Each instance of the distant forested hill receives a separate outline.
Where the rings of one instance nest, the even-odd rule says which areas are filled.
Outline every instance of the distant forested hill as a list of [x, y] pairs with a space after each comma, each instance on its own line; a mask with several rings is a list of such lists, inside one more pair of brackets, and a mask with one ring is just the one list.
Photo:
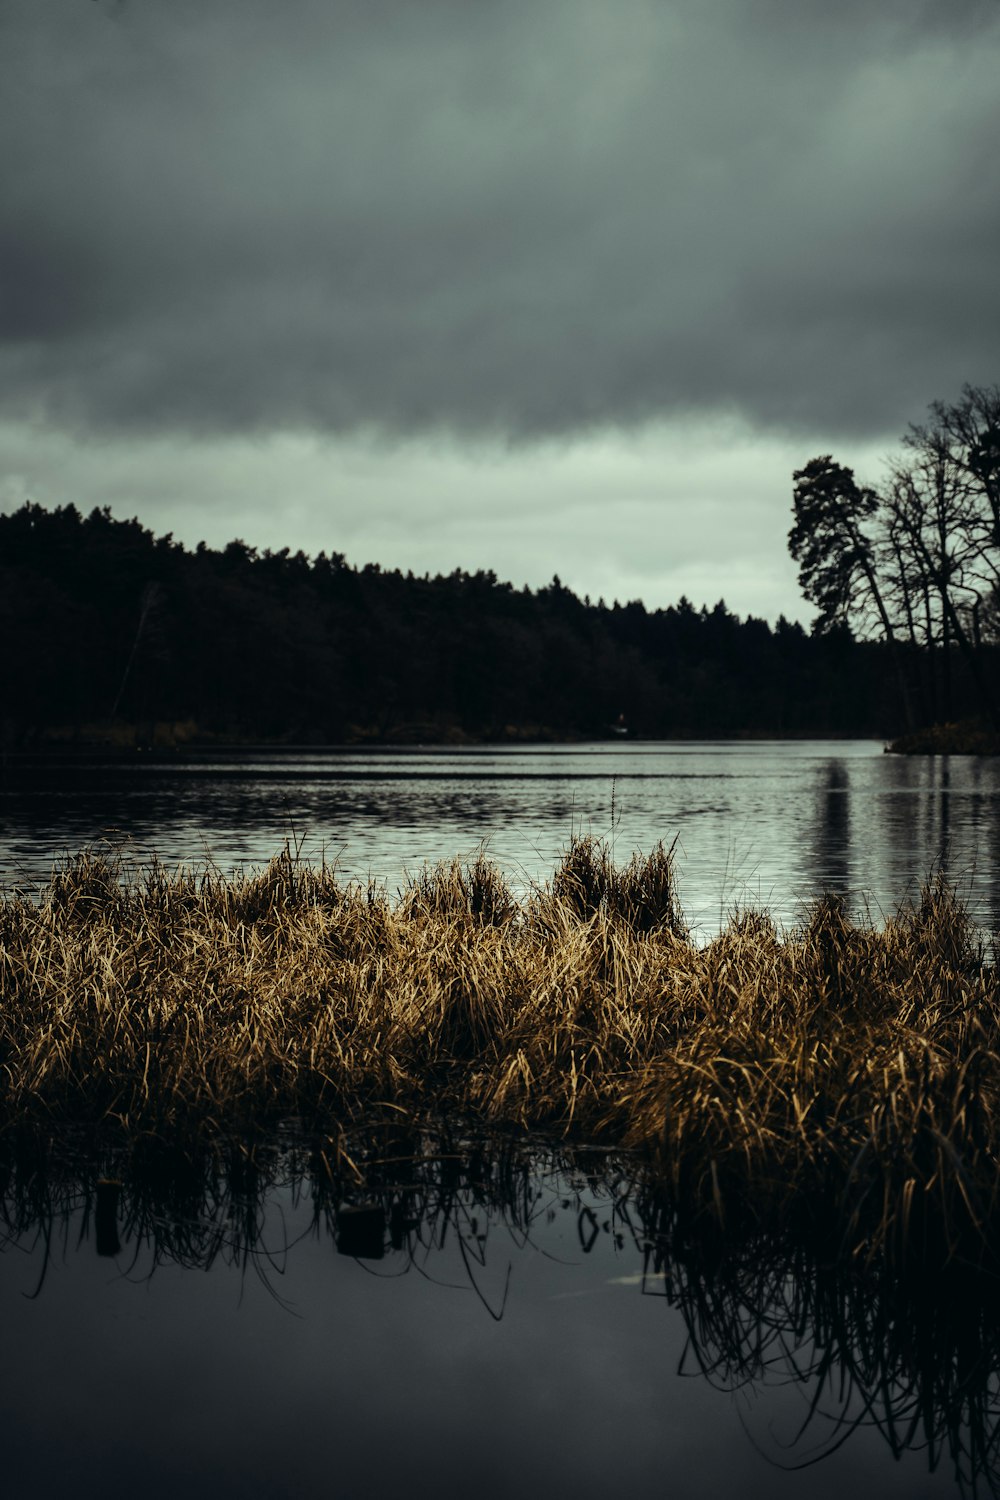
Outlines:
[[258, 552], [237, 540], [218, 552], [201, 545], [193, 551], [100, 509], [84, 517], [72, 506], [50, 511], [31, 503], [0, 519], [0, 728], [6, 745], [30, 744], [42, 737], [136, 730], [141, 738], [187, 724], [186, 733], [315, 743], [367, 737], [386, 739], [603, 736], [620, 717], [640, 736], [890, 734], [901, 725], [885, 646], [855, 641], [845, 629], [814, 639], [795, 624], [736, 618], [721, 602], [709, 611], [682, 601], [666, 610], [581, 600], [555, 578], [544, 590], [517, 589], [486, 572], [426, 577], [348, 565], [343, 556]]

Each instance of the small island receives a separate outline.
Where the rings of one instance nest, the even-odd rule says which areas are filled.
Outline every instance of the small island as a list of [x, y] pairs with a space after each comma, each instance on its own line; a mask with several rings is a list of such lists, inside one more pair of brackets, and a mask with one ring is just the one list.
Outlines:
[[67, 863], [36, 896], [0, 897], [0, 1044], [5, 1082], [0, 1107], [0, 1152], [32, 1174], [62, 1140], [115, 1160], [126, 1175], [165, 1147], [194, 1161], [221, 1149], [251, 1154], [290, 1122], [309, 1148], [335, 1162], [351, 1158], [351, 1133], [383, 1120], [412, 1131], [433, 1120], [631, 1151], [675, 1211], [725, 1230], [750, 1221], [766, 1234], [831, 1234], [844, 1259], [993, 1265], [1000, 1200], [1000, 1074], [1000, 978], [954, 894], [940, 881], [879, 927], [851, 920], [840, 897], [818, 899], [801, 929], [781, 933], [764, 911], [738, 914], [707, 944], [691, 940], [676, 898], [671, 851], [661, 846], [618, 867], [600, 841], [577, 838], [547, 885], [519, 903], [488, 859], [423, 870], [392, 903], [379, 888], [340, 884], [333, 870], [302, 865], [288, 847], [256, 875], [132, 866], [94, 850]]

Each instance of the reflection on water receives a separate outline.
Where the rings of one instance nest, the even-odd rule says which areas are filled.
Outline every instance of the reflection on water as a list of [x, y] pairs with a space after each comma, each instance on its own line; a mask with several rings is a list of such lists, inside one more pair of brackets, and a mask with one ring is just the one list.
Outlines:
[[825, 884], [832, 892], [849, 893], [851, 884], [850, 855], [851, 846], [850, 779], [844, 760], [831, 760], [824, 766], [820, 808], [817, 823], [816, 846], [818, 866], [826, 872]]
[[[88, 1157], [43, 1171], [7, 1166], [3, 1192], [0, 1288], [8, 1349], [19, 1353], [0, 1404], [6, 1470], [18, 1492], [47, 1494], [49, 1480], [67, 1460], [159, 1496], [183, 1480], [188, 1493], [357, 1493], [598, 1494], [623, 1483], [644, 1493], [831, 1496], [859, 1483], [861, 1494], [993, 1494], [1000, 1471], [1000, 1290], [957, 1266], [923, 1278], [830, 1263], [829, 1248], [753, 1234], [728, 1241], [676, 1221], [626, 1159], [600, 1152], [543, 1149], [395, 1132], [338, 1157], [335, 1145], [282, 1145], [197, 1168], [154, 1156], [139, 1176], [119, 1182]], [[30, 1445], [44, 1418], [45, 1444]]]
[[287, 837], [300, 844], [306, 858], [335, 860], [345, 877], [385, 881], [392, 891], [423, 862], [472, 855], [482, 842], [520, 890], [548, 879], [573, 833], [606, 836], [621, 858], [676, 837], [681, 901], [696, 932], [714, 931], [735, 905], [766, 905], [785, 925], [799, 921], [806, 903], [826, 889], [841, 890], [856, 907], [889, 912], [941, 866], [971, 901], [976, 921], [990, 930], [1000, 925], [1000, 761], [970, 757], [895, 757], [871, 742], [714, 743], [315, 752], [201, 758], [184, 764], [92, 765], [43, 773], [9, 767], [0, 778], [0, 881], [43, 879], [56, 859], [114, 830], [170, 862], [213, 858], [222, 868], [265, 863]]
[[[8, 1359], [0, 1369], [0, 1439], [8, 1491], [35, 1496], [131, 1489], [146, 1496], [300, 1494], [586, 1496], [628, 1490], [677, 1496], [934, 1495], [993, 1493], [1000, 1465], [1000, 1296], [993, 1285], [956, 1267], [927, 1280], [830, 1262], [829, 1249], [754, 1236], [721, 1244], [674, 1221], [625, 1159], [396, 1137], [349, 1159], [292, 1144], [196, 1170], [158, 1158], [130, 1177], [112, 1160], [54, 1160], [43, 1173], [0, 1162], [0, 1300]], [[788, 924], [821, 889], [838, 890], [878, 915], [944, 866], [984, 927], [1000, 927], [1000, 761], [885, 757], [870, 743], [609, 746], [211, 758], [184, 765], [87, 766], [47, 773], [9, 769], [0, 780], [0, 880], [42, 880], [58, 857], [115, 829], [167, 860], [263, 864], [287, 837], [309, 858], [336, 859], [345, 876], [400, 884], [405, 869], [487, 847], [520, 889], [548, 878], [573, 832], [604, 835], [620, 857], [676, 836], [681, 902], [696, 928], [709, 933], [736, 903], [765, 905]]]

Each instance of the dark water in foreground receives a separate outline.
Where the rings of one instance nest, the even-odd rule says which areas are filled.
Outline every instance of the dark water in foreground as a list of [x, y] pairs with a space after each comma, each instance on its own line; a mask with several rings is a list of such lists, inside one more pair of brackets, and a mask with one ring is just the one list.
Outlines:
[[[6, 1491], [17, 1496], [371, 1496], [584, 1497], [614, 1494], [747, 1497], [924, 1496], [989, 1493], [1000, 1466], [1000, 1308], [995, 1287], [956, 1297], [935, 1281], [910, 1297], [782, 1245], [730, 1246], [709, 1257], [662, 1230], [624, 1165], [537, 1157], [525, 1168], [495, 1151], [478, 1162], [397, 1164], [373, 1194], [323, 1186], [291, 1159], [251, 1187], [220, 1179], [162, 1190], [152, 1182], [126, 1184], [112, 1221], [96, 1212], [93, 1164], [39, 1182], [11, 1180], [0, 1195], [0, 1447]], [[382, 880], [393, 890], [425, 861], [473, 855], [483, 842], [521, 891], [548, 878], [574, 832], [605, 836], [620, 858], [676, 837], [680, 900], [697, 933], [709, 935], [736, 904], [762, 905], [790, 924], [821, 889], [845, 890], [856, 907], [890, 910], [939, 867], [952, 876], [983, 929], [1000, 928], [1000, 761], [899, 759], [868, 743], [628, 745], [207, 757], [186, 765], [104, 765], [0, 775], [0, 882], [34, 884], [66, 853], [106, 835], [170, 862], [213, 859], [224, 868], [262, 863], [290, 836], [306, 858], [336, 860], [345, 877]], [[376, 1214], [366, 1221], [341, 1212], [368, 1202]]]
[[696, 932], [710, 934], [736, 905], [765, 905], [781, 923], [794, 924], [811, 898], [828, 888], [847, 892], [855, 906], [890, 912], [941, 867], [969, 899], [980, 926], [1000, 927], [1000, 760], [969, 757], [907, 758], [884, 755], [876, 742], [732, 742], [408, 750], [204, 755], [183, 765], [96, 764], [70, 771], [0, 774], [0, 882], [43, 879], [55, 860], [104, 835], [133, 839], [138, 855], [154, 849], [167, 863], [213, 859], [223, 868], [265, 862], [288, 837], [300, 842], [305, 858], [335, 860], [345, 877], [383, 880], [392, 891], [424, 862], [472, 856], [483, 843], [520, 890], [548, 878], [574, 832], [607, 837], [619, 858], [675, 839], [680, 901]]
[[752, 1497], [923, 1496], [988, 1493], [1000, 1438], [1000, 1392], [993, 1372], [1000, 1317], [938, 1291], [914, 1308], [890, 1286], [867, 1288], [791, 1247], [749, 1243], [722, 1257], [669, 1230], [622, 1164], [593, 1157], [438, 1155], [425, 1146], [423, 1160], [387, 1164], [377, 1187], [318, 1186], [299, 1163], [273, 1166], [266, 1180], [129, 1188], [100, 1202], [91, 1172], [7, 1188], [0, 1265], [5, 1356], [0, 1377], [0, 1436], [7, 1493], [18, 1495], [309, 1495], [534, 1497], [651, 1494]]

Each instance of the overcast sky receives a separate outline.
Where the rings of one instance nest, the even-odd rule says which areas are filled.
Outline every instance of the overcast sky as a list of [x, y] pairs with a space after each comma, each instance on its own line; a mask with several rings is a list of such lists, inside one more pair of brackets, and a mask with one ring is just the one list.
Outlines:
[[808, 619], [786, 551], [793, 469], [828, 451], [868, 479], [929, 402], [1000, 378], [1000, 0], [230, 0], [0, 0], [0, 510], [23, 503], [103, 505], [184, 540], [335, 551], [421, 572], [484, 568], [535, 586], [557, 574], [581, 594], [663, 603], [725, 599], [737, 612]]

